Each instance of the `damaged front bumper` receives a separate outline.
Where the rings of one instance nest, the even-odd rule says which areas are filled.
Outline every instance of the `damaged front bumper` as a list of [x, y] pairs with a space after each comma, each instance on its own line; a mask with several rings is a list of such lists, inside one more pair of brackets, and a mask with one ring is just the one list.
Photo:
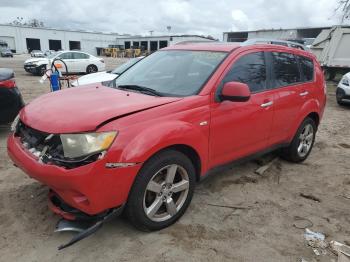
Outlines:
[[60, 232], [71, 231], [78, 232], [70, 241], [65, 244], [59, 246], [57, 250], [61, 250], [72, 245], [77, 242], [89, 236], [94, 233], [102, 227], [104, 223], [109, 221], [114, 218], [120, 215], [124, 209], [124, 205], [106, 211], [92, 216], [84, 213], [72, 207], [67, 204], [56, 194], [51, 190], [49, 193], [49, 206], [52, 211], [63, 218], [57, 223], [55, 232]]
[[123, 205], [126, 201], [131, 187], [135, 177], [139, 170], [141, 165], [137, 165], [123, 168], [107, 168], [105, 163], [108, 163], [108, 155], [103, 159], [75, 168], [69, 169], [51, 164], [47, 164], [40, 162], [38, 158], [21, 145], [20, 139], [12, 134], [8, 139], [8, 153], [13, 162], [26, 173], [31, 177], [46, 185], [59, 195], [64, 202], [77, 209], [89, 215], [95, 215], [115, 207]]

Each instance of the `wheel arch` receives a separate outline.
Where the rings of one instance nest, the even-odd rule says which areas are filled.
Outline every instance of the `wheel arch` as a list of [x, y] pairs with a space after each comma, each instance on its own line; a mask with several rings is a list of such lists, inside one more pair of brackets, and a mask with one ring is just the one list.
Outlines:
[[166, 147], [161, 149], [153, 154], [150, 158], [155, 155], [160, 154], [165, 151], [170, 150], [176, 151], [180, 152], [190, 159], [195, 169], [196, 175], [196, 181], [198, 181], [200, 180], [202, 165], [200, 156], [196, 150], [192, 147], [188, 145], [184, 144], [173, 144], [175, 145], [170, 145]]

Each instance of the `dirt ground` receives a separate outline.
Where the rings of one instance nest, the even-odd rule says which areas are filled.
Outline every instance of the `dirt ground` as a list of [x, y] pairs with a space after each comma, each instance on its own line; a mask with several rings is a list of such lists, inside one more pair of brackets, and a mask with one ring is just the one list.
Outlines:
[[[327, 240], [336, 240], [350, 245], [350, 107], [339, 107], [335, 101], [335, 83], [329, 83], [327, 108], [317, 136], [315, 145], [309, 158], [303, 164], [292, 164], [279, 159], [262, 176], [253, 173], [263, 163], [275, 156], [271, 155], [238, 166], [209, 178], [198, 185], [192, 203], [184, 216], [174, 225], [159, 232], [147, 233], [137, 231], [125, 219], [119, 218], [107, 224], [97, 233], [67, 249], [58, 252], [57, 247], [72, 238], [72, 233], [53, 233], [58, 218], [47, 207], [47, 197], [48, 189], [25, 175], [21, 170], [13, 166], [6, 153], [6, 138], [9, 132], [9, 126], [0, 127], [0, 261], [185, 261], [300, 261], [301, 257], [308, 261], [336, 261], [336, 257], [328, 249], [326, 255], [316, 256], [311, 248], [306, 243], [303, 236], [304, 230], [296, 228], [293, 224], [300, 222], [298, 217], [307, 219], [312, 225], [311, 230], [324, 233]], [[0, 58], [0, 67], [9, 67], [15, 69], [17, 82], [26, 102], [29, 102], [41, 94], [49, 92], [48, 83], [41, 85], [38, 77], [27, 74], [22, 67], [26, 57], [22, 55], [11, 59]], [[105, 59], [109, 70], [121, 63], [122, 59]], [[317, 197], [319, 201], [303, 198], [300, 193]], [[242, 206], [243, 209], [216, 206]]]

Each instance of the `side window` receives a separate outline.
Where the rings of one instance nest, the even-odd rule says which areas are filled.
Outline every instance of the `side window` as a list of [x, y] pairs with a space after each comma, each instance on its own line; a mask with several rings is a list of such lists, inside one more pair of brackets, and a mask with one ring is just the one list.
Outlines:
[[73, 59], [72, 52], [66, 52], [68, 53], [64, 53], [60, 55], [59, 56], [60, 59]]
[[298, 64], [296, 59], [294, 55], [289, 53], [272, 52], [273, 69], [274, 77], [274, 79], [273, 88], [286, 86], [301, 82], [301, 79]]
[[303, 78], [303, 82], [308, 82], [313, 81], [314, 75], [314, 64], [312, 60], [308, 58], [300, 56], [299, 57], [300, 67]]
[[73, 59], [87, 59], [90, 57], [86, 54], [77, 52], [72, 53], [73, 55]]
[[248, 85], [252, 93], [262, 91], [266, 88], [266, 68], [264, 54], [263, 52], [257, 52], [246, 55], [242, 57], [234, 63], [232, 67], [223, 80], [223, 83], [230, 82], [234, 81], [244, 83]]

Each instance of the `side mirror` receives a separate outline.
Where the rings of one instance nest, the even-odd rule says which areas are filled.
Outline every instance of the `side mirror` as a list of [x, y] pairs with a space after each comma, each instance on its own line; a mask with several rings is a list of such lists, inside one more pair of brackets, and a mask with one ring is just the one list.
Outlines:
[[249, 100], [251, 95], [250, 90], [247, 84], [242, 83], [238, 82], [228, 82], [224, 84], [220, 97], [221, 101], [225, 101], [225, 100], [237, 102], [245, 102]]

